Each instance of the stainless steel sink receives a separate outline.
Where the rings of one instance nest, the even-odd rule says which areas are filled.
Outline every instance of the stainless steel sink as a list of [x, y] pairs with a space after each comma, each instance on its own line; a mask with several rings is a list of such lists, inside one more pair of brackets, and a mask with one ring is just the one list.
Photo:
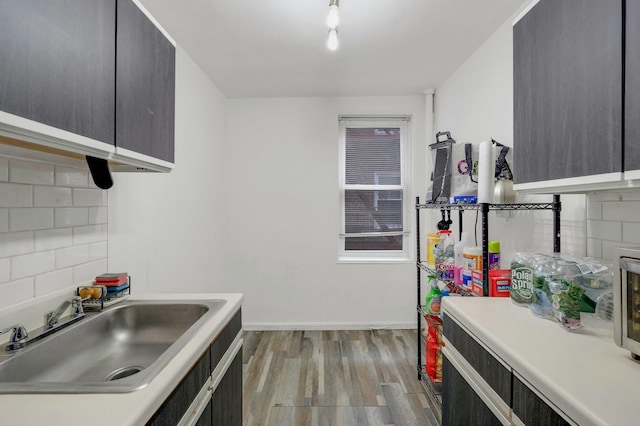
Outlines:
[[192, 337], [227, 301], [221, 300], [209, 300], [185, 301], [181, 300], [155, 301], [125, 301], [102, 312], [89, 315], [81, 321], [13, 354], [0, 362], [0, 393], [107, 393], [130, 392], [145, 386], [155, 377]]

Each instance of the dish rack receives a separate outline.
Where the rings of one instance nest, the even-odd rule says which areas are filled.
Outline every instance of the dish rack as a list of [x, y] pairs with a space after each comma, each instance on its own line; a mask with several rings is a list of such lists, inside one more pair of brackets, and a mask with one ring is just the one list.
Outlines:
[[94, 289], [99, 288], [101, 293], [99, 297], [95, 298], [89, 296], [82, 298], [82, 303], [83, 309], [98, 310], [102, 310], [123, 300], [131, 294], [132, 279], [130, 275], [127, 275], [128, 287], [117, 292], [108, 294], [106, 286], [102, 285], [80, 286], [76, 289], [76, 295], [79, 296], [82, 289]]

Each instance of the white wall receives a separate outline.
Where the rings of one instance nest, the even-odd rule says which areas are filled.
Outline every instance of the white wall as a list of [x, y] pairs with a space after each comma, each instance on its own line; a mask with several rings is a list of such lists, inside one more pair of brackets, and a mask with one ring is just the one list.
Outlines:
[[176, 131], [175, 154], [176, 168], [169, 174], [126, 173], [114, 175], [114, 187], [109, 190], [109, 270], [114, 271], [126, 271], [132, 275], [132, 292], [227, 292], [237, 290], [224, 277], [223, 268], [225, 243], [227, 235], [225, 192], [227, 160], [225, 156], [225, 98], [184, 51], [178, 46], [176, 54]]
[[38, 154], [39, 160], [20, 158], [26, 152], [3, 145], [2, 151], [13, 155], [0, 155], [0, 309], [63, 289], [86, 283], [105, 271], [107, 263], [107, 192], [99, 189], [91, 181], [86, 163], [80, 161], [46, 154]]
[[425, 102], [422, 96], [408, 97], [311, 98], [229, 100], [227, 114], [229, 175], [227, 180], [229, 213], [227, 225], [230, 233], [226, 246], [227, 276], [237, 289], [245, 294], [244, 322], [249, 327], [298, 327], [341, 328], [383, 326], [415, 326], [415, 263], [387, 264], [338, 264], [339, 202], [338, 173], [338, 115], [343, 114], [412, 114], [412, 126], [415, 187], [412, 197], [425, 194], [424, 171], [424, 142]]
[[[513, 146], [513, 69], [512, 18], [510, 18], [442, 85], [436, 90], [435, 115], [435, 131], [450, 130], [453, 138], [462, 143], [470, 142], [477, 143], [492, 138], [508, 146]], [[503, 267], [508, 267], [513, 254], [518, 251], [552, 251], [552, 212], [540, 212], [490, 213], [490, 239], [501, 240]], [[563, 204], [561, 226], [562, 252], [577, 255], [585, 255], [585, 197], [581, 195], [564, 195], [560, 198]], [[551, 202], [552, 196], [526, 196], [518, 195], [518, 202]], [[475, 215], [466, 212], [464, 226], [466, 230], [473, 230]], [[477, 233], [480, 239], [481, 231], [479, 224]], [[517, 163], [513, 171], [517, 174]]]

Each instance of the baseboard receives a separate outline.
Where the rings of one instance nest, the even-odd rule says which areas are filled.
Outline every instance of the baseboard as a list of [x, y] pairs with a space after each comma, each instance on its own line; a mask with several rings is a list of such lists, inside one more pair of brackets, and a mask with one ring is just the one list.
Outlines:
[[251, 331], [271, 331], [308, 330], [363, 330], [386, 329], [416, 329], [416, 322], [384, 323], [296, 323], [257, 322], [248, 322], [243, 324], [243, 329]]

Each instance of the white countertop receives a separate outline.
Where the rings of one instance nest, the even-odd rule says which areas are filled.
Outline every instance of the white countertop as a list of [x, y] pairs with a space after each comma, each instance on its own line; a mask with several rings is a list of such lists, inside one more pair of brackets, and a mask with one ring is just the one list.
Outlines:
[[454, 318], [530, 384], [575, 422], [580, 425], [640, 425], [638, 406], [640, 402], [640, 364], [630, 359], [630, 352], [615, 345], [612, 335], [612, 323], [599, 320], [590, 321], [590, 315], [583, 315], [585, 327], [577, 332], [566, 332], [558, 323], [535, 317], [528, 308], [515, 305], [507, 298], [445, 297], [442, 306], [444, 313]]
[[228, 301], [194, 336], [191, 340], [147, 386], [134, 392], [114, 394], [6, 394], [0, 395], [0, 424], [67, 426], [71, 425], [88, 424], [92, 426], [135, 425], [144, 424], [153, 414], [212, 341], [240, 307], [243, 299], [242, 294], [148, 294], [131, 296], [129, 300], [158, 300], [177, 299], [184, 300], [207, 299], [222, 299]]

